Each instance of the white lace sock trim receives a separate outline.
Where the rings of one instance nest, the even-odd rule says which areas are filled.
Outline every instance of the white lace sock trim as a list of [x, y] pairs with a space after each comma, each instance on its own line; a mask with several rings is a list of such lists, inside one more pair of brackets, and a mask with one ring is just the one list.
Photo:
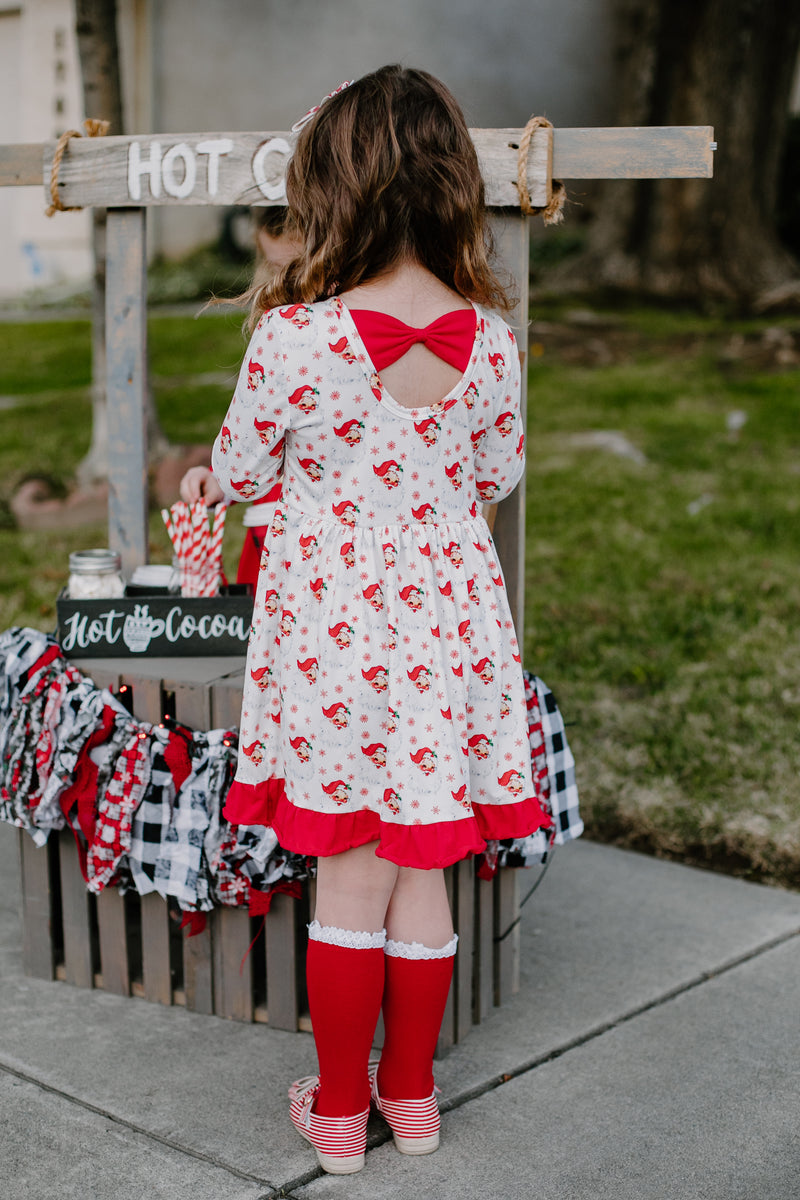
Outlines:
[[439, 949], [430, 948], [419, 942], [406, 943], [387, 938], [385, 945], [385, 953], [390, 956], [407, 959], [420, 960], [442, 959], [455, 956], [458, 939], [458, 935], [454, 934], [452, 939], [443, 947]]
[[375, 932], [346, 930], [338, 927], [324, 926], [315, 920], [308, 925], [309, 939], [327, 944], [356, 949], [383, 949], [386, 943], [386, 933], [385, 929]]

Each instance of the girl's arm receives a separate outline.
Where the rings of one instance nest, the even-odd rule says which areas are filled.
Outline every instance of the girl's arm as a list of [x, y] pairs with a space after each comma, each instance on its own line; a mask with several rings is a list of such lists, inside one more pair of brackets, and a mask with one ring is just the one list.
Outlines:
[[284, 457], [284, 438], [290, 424], [291, 410], [288, 401], [283, 356], [271, 310], [261, 318], [248, 346], [231, 403], [212, 451], [212, 467], [214, 475], [225, 495], [233, 500], [251, 500], [263, 498], [282, 477]]
[[478, 431], [474, 457], [476, 486], [479, 498], [485, 502], [496, 503], [508, 496], [515, 488], [525, 470], [525, 440], [520, 403], [521, 384], [519, 351], [513, 335], [509, 329], [501, 352], [492, 356], [492, 369], [502, 377], [496, 380], [497, 390], [491, 413], [487, 416], [483, 432]]

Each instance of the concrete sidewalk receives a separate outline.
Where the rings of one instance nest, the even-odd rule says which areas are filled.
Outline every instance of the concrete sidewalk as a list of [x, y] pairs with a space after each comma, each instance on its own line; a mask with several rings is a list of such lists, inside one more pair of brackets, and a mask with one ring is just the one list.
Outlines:
[[3, 1196], [12, 1200], [142, 1200], [255, 1200], [288, 1195], [296, 1200], [420, 1198], [576, 1200], [796, 1200], [800, 1192], [800, 1000], [800, 896], [585, 842], [559, 849], [543, 884], [522, 913], [522, 991], [450, 1053], [436, 1070], [444, 1111], [440, 1152], [420, 1159], [399, 1156], [376, 1118], [365, 1168], [359, 1176], [326, 1177], [288, 1122], [287, 1082], [316, 1068], [312, 1038], [24, 978], [21, 972], [16, 895], [16, 832], [3, 825], [0, 829], [0, 1162]]

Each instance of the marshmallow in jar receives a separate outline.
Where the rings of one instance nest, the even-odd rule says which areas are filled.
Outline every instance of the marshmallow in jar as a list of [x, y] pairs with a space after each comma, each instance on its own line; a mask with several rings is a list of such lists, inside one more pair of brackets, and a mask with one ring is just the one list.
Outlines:
[[121, 598], [125, 593], [125, 584], [121, 572], [121, 559], [119, 554], [106, 548], [86, 550], [71, 553], [69, 557], [69, 566], [70, 572], [67, 588], [69, 599], [88, 599]]

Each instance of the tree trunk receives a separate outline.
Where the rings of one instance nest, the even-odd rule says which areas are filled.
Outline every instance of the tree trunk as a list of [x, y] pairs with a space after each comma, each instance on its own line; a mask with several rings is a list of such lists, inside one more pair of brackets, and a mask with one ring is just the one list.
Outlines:
[[[84, 112], [86, 116], [110, 121], [110, 134], [118, 135], [124, 132], [115, 0], [75, 0], [76, 28], [83, 89]], [[77, 468], [78, 481], [85, 486], [106, 479], [108, 474], [108, 433], [106, 399], [105, 316], [106, 242], [106, 209], [94, 208], [92, 214], [93, 277], [92, 282], [92, 438], [89, 451]], [[148, 427], [151, 448], [163, 455], [168, 444], [160, 428], [152, 399], [148, 392]]]
[[750, 308], [768, 297], [800, 291], [797, 263], [777, 239], [775, 224], [780, 158], [787, 122], [789, 97], [800, 44], [800, 0], [618, 0], [618, 125], [713, 125], [718, 144], [712, 180], [608, 181], [600, 188], [598, 214], [590, 230], [587, 251], [559, 272], [559, 284], [617, 288], [677, 299], [723, 299]]

